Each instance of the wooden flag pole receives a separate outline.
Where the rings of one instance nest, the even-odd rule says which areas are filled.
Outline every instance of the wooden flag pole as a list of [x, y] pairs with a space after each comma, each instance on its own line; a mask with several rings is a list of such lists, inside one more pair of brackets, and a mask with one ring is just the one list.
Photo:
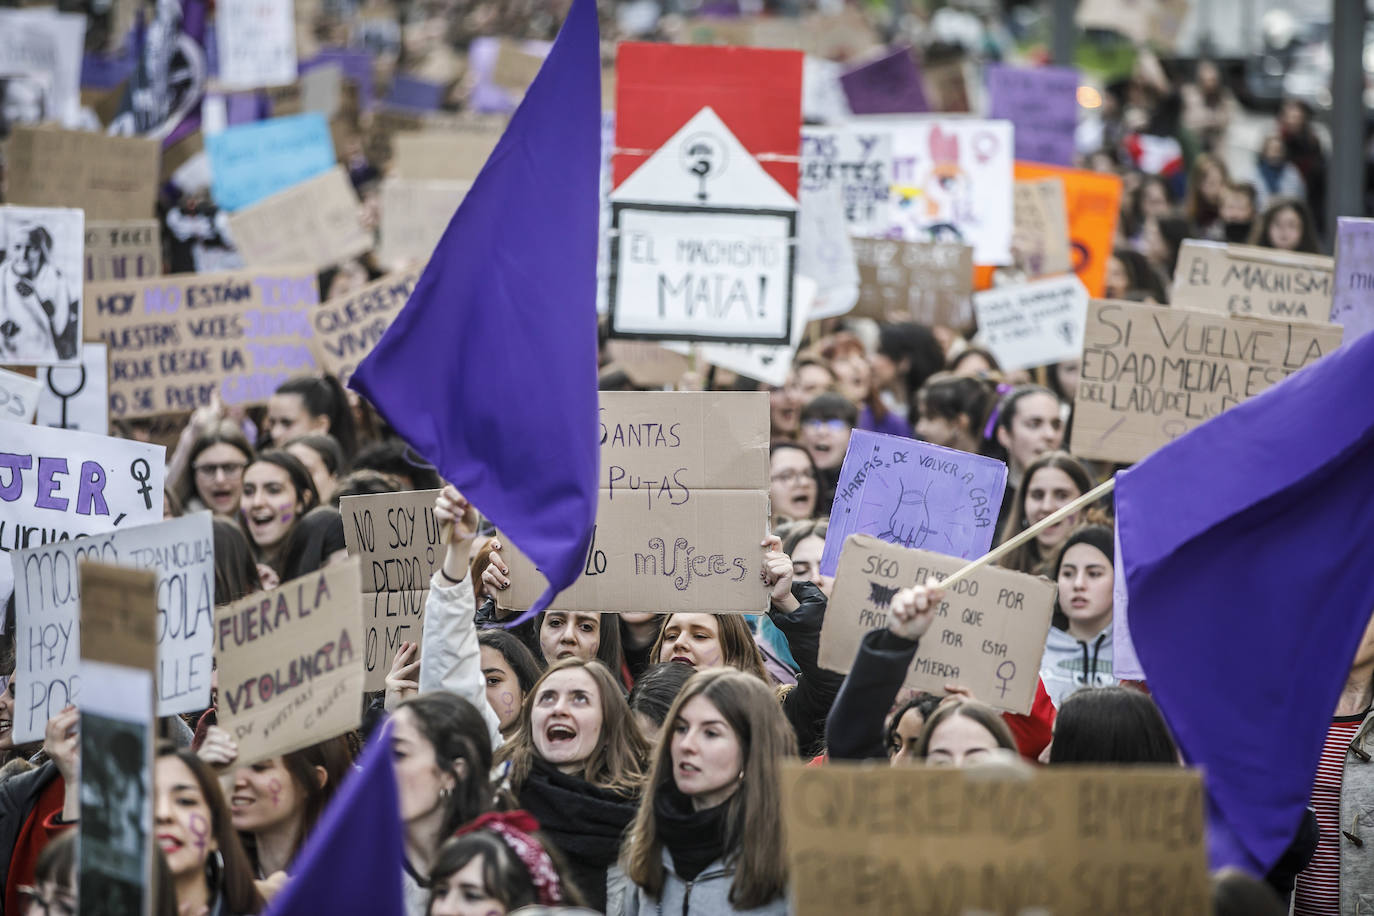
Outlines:
[[1056, 524], [1091, 503], [1109, 494], [1114, 490], [1115, 480], [1114, 476], [1018, 534], [979, 558], [969, 563], [938, 583], [939, 588], [948, 588], [982, 568], [993, 563], [1034, 537], [1043, 530]]

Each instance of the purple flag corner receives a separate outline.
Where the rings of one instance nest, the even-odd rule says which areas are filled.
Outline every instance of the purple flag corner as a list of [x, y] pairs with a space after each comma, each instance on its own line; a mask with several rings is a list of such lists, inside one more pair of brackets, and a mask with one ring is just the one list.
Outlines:
[[596, 517], [599, 457], [596, 287], [601, 139], [599, 40], [595, 0], [575, 0], [554, 45], [505, 132], [444, 233], [405, 308], [351, 377], [350, 385], [372, 402], [393, 428], [490, 519], [540, 568], [550, 586], [521, 620], [542, 609], [580, 575]]
[[1374, 372], [1374, 336], [1356, 339], [1261, 394], [1199, 426], [1119, 475], [1116, 490], [1117, 516], [1130, 611], [1130, 633], [1150, 688], [1189, 763], [1203, 768], [1207, 795], [1211, 867], [1237, 866], [1262, 877], [1292, 841], [1309, 800], [1328, 726], [1374, 604], [1374, 400], [1367, 385]]
[[350, 916], [404, 916], [402, 878], [403, 862], [403, 837], [396, 780], [391, 759], [390, 727], [380, 726], [359, 759], [357, 771], [348, 776], [324, 812], [293, 866], [292, 878], [265, 911], [270, 916], [304, 916], [323, 913]]

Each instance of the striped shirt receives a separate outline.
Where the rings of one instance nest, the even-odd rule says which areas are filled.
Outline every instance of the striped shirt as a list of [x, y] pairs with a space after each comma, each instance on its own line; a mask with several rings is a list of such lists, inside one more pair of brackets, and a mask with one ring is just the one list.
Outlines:
[[1297, 876], [1294, 898], [1294, 916], [1340, 916], [1340, 852], [1343, 841], [1340, 819], [1341, 786], [1344, 766], [1349, 744], [1355, 738], [1365, 715], [1334, 717], [1323, 748], [1315, 779], [1311, 801], [1319, 827], [1319, 839], [1317, 848], [1308, 866]]

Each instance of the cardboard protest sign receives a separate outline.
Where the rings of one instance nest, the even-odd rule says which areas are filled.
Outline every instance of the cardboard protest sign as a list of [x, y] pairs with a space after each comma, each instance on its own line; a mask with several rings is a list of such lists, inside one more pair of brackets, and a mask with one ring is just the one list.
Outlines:
[[218, 609], [215, 615], [220, 724], [239, 744], [239, 765], [245, 765], [305, 747], [357, 728], [361, 721], [361, 697], [365, 682], [359, 560], [351, 559]]
[[1333, 297], [1334, 258], [1326, 256], [1282, 251], [1254, 246], [1225, 244], [1189, 239], [1182, 242], [1170, 297], [1172, 307], [1279, 318], [1297, 318], [1322, 323], [1330, 315]]
[[215, 8], [219, 71], [219, 81], [223, 88], [236, 90], [288, 85], [297, 79], [297, 64], [294, 17], [292, 0], [217, 0]]
[[504, 125], [497, 123], [480, 123], [473, 125], [472, 129], [397, 133], [392, 139], [393, 151], [391, 177], [403, 179], [437, 179], [471, 182], [475, 179], [504, 132]]
[[320, 270], [363, 254], [372, 248], [372, 234], [362, 226], [362, 206], [343, 166], [337, 165], [331, 169], [270, 196], [229, 216], [228, 222], [235, 244], [246, 266], [310, 265]]
[[384, 264], [394, 268], [426, 263], [471, 185], [468, 181], [403, 179], [389, 178], [381, 183], [380, 241], [378, 248], [378, 259]]
[[1374, 329], [1374, 268], [1374, 220], [1339, 216], [1337, 247], [1335, 262], [1333, 296], [1330, 320], [1345, 327], [1345, 340], [1353, 340]]
[[794, 295], [802, 54], [794, 52], [622, 43], [619, 48], [613, 179], [609, 301], [611, 335], [655, 339], [781, 344], [789, 341]]
[[842, 74], [840, 79], [850, 110], [857, 115], [874, 114], [921, 113], [931, 110], [924, 91], [922, 75], [910, 47], [901, 47], [873, 61], [861, 64]]
[[1114, 243], [1123, 182], [1119, 176], [1084, 170], [1017, 161], [1013, 170], [1016, 181], [1058, 178], [1063, 182], [1068, 217], [1070, 248], [1074, 271], [1092, 296], [1102, 296], [1105, 286], [1106, 268]]
[[1204, 914], [1212, 907], [1204, 824], [1205, 800], [1200, 772], [1169, 766], [1028, 768], [977, 767], [888, 767], [885, 762], [860, 765], [838, 762], [811, 768], [790, 761], [782, 772], [782, 803], [794, 912], [799, 916], [845, 913], [902, 913], [911, 916], [970, 914]]
[[109, 408], [108, 353], [104, 343], [88, 343], [83, 346], [80, 362], [75, 366], [56, 366], [39, 369], [40, 386], [37, 399], [37, 412], [34, 421], [37, 425], [81, 431], [103, 436], [109, 434], [108, 412]]
[[309, 313], [314, 328], [317, 357], [325, 371], [335, 375], [345, 384], [358, 363], [368, 354], [405, 304], [419, 279], [420, 271], [415, 270], [404, 273], [387, 275], [355, 292], [323, 303]]
[[846, 537], [857, 532], [909, 548], [924, 548], [967, 559], [979, 557], [990, 549], [1008, 473], [1006, 465], [1001, 461], [912, 439], [855, 429], [852, 433], [837, 483], [820, 569], [825, 575], [834, 575]]
[[55, 8], [19, 9], [0, 9], [0, 97], [6, 102], [0, 124], [34, 124], [44, 121], [55, 121], [74, 127], [79, 118], [82, 61], [87, 19], [80, 13], [58, 12]]
[[81, 208], [88, 220], [139, 220], [154, 217], [159, 181], [159, 144], [155, 140], [133, 137], [114, 137], [92, 132], [62, 130], [46, 127], [15, 127], [6, 145], [7, 203], [24, 206]]
[[888, 233], [910, 241], [935, 241], [958, 242], [972, 247], [975, 261], [981, 264], [1008, 264], [1012, 229], [1012, 130], [1010, 122], [968, 119], [872, 119], [864, 124], [891, 130], [893, 160]]
[[144, 278], [162, 274], [162, 247], [159, 221], [151, 220], [89, 221], [85, 222], [85, 281], [90, 282]]
[[[601, 392], [602, 459], [597, 523], [583, 576], [553, 601], [552, 608], [568, 611], [692, 611], [760, 613], [769, 601], [759, 573], [762, 556], [759, 546], [768, 527], [768, 401], [764, 393], [723, 393]], [[508, 538], [501, 537], [513, 584], [496, 598], [504, 606], [527, 609], [546, 587], [546, 580]]]
[[1268, 388], [1341, 345], [1342, 327], [1246, 317], [1108, 300], [1092, 300], [1089, 305], [1079, 385], [1072, 420], [1072, 452], [1082, 457], [1124, 463], [1139, 461], [1156, 448], [1236, 404]]
[[38, 379], [0, 368], [0, 422], [27, 424], [33, 420], [38, 402], [40, 383]]
[[[978, 699], [1000, 709], [1023, 714], [1030, 712], [1039, 679], [1039, 670], [1055, 604], [1056, 586], [1044, 578], [988, 566], [955, 585], [938, 610], [928, 633], [923, 637], [904, 683], [908, 688], [942, 694], [944, 685], [952, 683], [969, 688]], [[844, 539], [831, 600], [821, 634], [820, 665], [835, 672], [850, 671], [864, 633], [887, 625], [887, 608], [898, 589], [940, 580], [962, 567], [965, 560], [926, 550], [910, 550], [860, 533]]]
[[880, 130], [866, 130], [856, 124], [831, 129], [807, 128], [802, 135], [801, 192], [804, 196], [803, 216], [811, 193], [837, 186], [841, 191], [846, 225], [852, 234], [864, 236], [882, 235], [890, 225], [888, 201], [892, 161], [892, 142], [890, 133]]
[[362, 584], [361, 597], [364, 644], [365, 691], [384, 690], [387, 672], [402, 642], [421, 643], [425, 605], [432, 576], [442, 565], [447, 547], [441, 541], [441, 530], [433, 511], [438, 489], [342, 498], [340, 506], [348, 555], [360, 558]]
[[72, 365], [80, 357], [82, 301], [82, 258], [84, 235], [84, 216], [80, 209], [0, 206], [0, 245], [8, 256], [0, 261], [0, 363], [15, 365]]
[[986, 68], [986, 85], [989, 98], [988, 117], [1008, 119], [1014, 126], [1015, 159], [1067, 167], [1074, 163], [1074, 141], [1078, 112], [1077, 94], [1079, 75], [1077, 69], [1061, 67], [1040, 67], [1026, 68], [992, 64]]
[[42, 651], [27, 653], [19, 661], [21, 685], [16, 701], [15, 734], [41, 737], [46, 720], [83, 694], [79, 682], [80, 633], [76, 625], [83, 615], [78, 570], [83, 561], [97, 561], [156, 573], [155, 615], [157, 654], [158, 715], [167, 716], [209, 707], [213, 643], [214, 567], [211, 515], [208, 511], [176, 519], [94, 535], [31, 548], [11, 554], [16, 612], [16, 636], [26, 646], [42, 646]]
[[1070, 272], [1073, 268], [1069, 245], [1069, 230], [1063, 181], [1057, 177], [1032, 181], [1017, 180], [1014, 184], [1014, 228], [1012, 244], [1013, 263], [1032, 278]]
[[328, 123], [320, 113], [309, 112], [252, 123], [232, 126], [204, 139], [212, 174], [212, 192], [215, 202], [226, 210], [236, 211], [328, 170], [335, 165], [335, 153]]
[[606, 345], [606, 351], [610, 361], [610, 366], [624, 371], [634, 385], [647, 388], [659, 388], [676, 385], [691, 368], [691, 362], [688, 357], [651, 342], [628, 340], [609, 340]]
[[1070, 274], [980, 292], [973, 295], [973, 305], [979, 329], [978, 338], [993, 354], [1004, 371], [1042, 366], [1078, 358], [1083, 349], [1083, 334], [1089, 298], [1087, 291], [1077, 276]]
[[[112, 557], [110, 562], [78, 559], [74, 553], [67, 556], [71, 568], [62, 572], [62, 581], [53, 580], [53, 586], [72, 591], [79, 617], [80, 655], [81, 661], [94, 661], [153, 671], [156, 665], [159, 613], [157, 604], [159, 587], [158, 574], [150, 569], [139, 569], [118, 565]], [[204, 535], [207, 547], [209, 543], [209, 512], [205, 516]], [[208, 579], [213, 586], [213, 563], [211, 559]]]
[[796, 279], [796, 295], [792, 318], [792, 329], [789, 343], [780, 345], [711, 343], [692, 344], [665, 342], [664, 347], [682, 354], [695, 352], [700, 359], [710, 364], [759, 381], [774, 387], [782, 387], [785, 383], [797, 350], [804, 335], [807, 322], [811, 319], [810, 306], [816, 296], [816, 284], [808, 277], [799, 275]]
[[291, 375], [314, 372], [317, 367], [308, 342], [312, 335], [311, 313], [319, 298], [314, 268], [264, 268], [256, 270], [210, 274], [176, 275], [156, 279], [92, 284], [87, 289], [86, 335], [108, 344], [110, 365], [110, 416], [117, 419], [191, 410], [209, 404], [215, 391], [226, 405], [262, 403]]
[[940, 242], [910, 242], [893, 239], [872, 239], [854, 238], [852, 242], [860, 280], [860, 298], [853, 314], [882, 321], [914, 321], [922, 324], [961, 328], [971, 323], [973, 316], [970, 296], [973, 282], [973, 249], [963, 244]]

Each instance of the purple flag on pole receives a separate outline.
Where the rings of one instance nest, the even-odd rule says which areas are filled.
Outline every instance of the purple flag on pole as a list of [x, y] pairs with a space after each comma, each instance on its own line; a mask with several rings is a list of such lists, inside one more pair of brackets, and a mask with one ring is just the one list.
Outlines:
[[886, 56], [855, 68], [841, 75], [840, 81], [853, 114], [922, 113], [930, 110], [924, 91], [921, 73], [909, 47], [896, 50]]
[[526, 616], [542, 609], [580, 575], [595, 523], [599, 461], [596, 286], [601, 135], [599, 38], [594, 0], [575, 0], [553, 48], [496, 147], [441, 238], [409, 301], [372, 351], [355, 370], [349, 384], [372, 402], [394, 429], [480, 509], [540, 568], [550, 585]]
[[402, 881], [403, 859], [403, 837], [396, 780], [391, 759], [390, 725], [379, 728], [359, 759], [357, 771], [347, 776], [295, 861], [291, 879], [265, 912], [270, 916], [312, 916], [325, 913], [340, 916], [405, 916]]
[[1374, 399], [1369, 396], [1369, 379], [1374, 376], [1374, 335], [1367, 335], [1173, 441], [1118, 477], [1115, 500], [1129, 603], [1130, 632], [1148, 683], [1188, 762], [1203, 768], [1208, 796], [1209, 843], [1213, 868], [1233, 865], [1263, 876], [1291, 842], [1306, 808], [1328, 727], [1374, 602]]

